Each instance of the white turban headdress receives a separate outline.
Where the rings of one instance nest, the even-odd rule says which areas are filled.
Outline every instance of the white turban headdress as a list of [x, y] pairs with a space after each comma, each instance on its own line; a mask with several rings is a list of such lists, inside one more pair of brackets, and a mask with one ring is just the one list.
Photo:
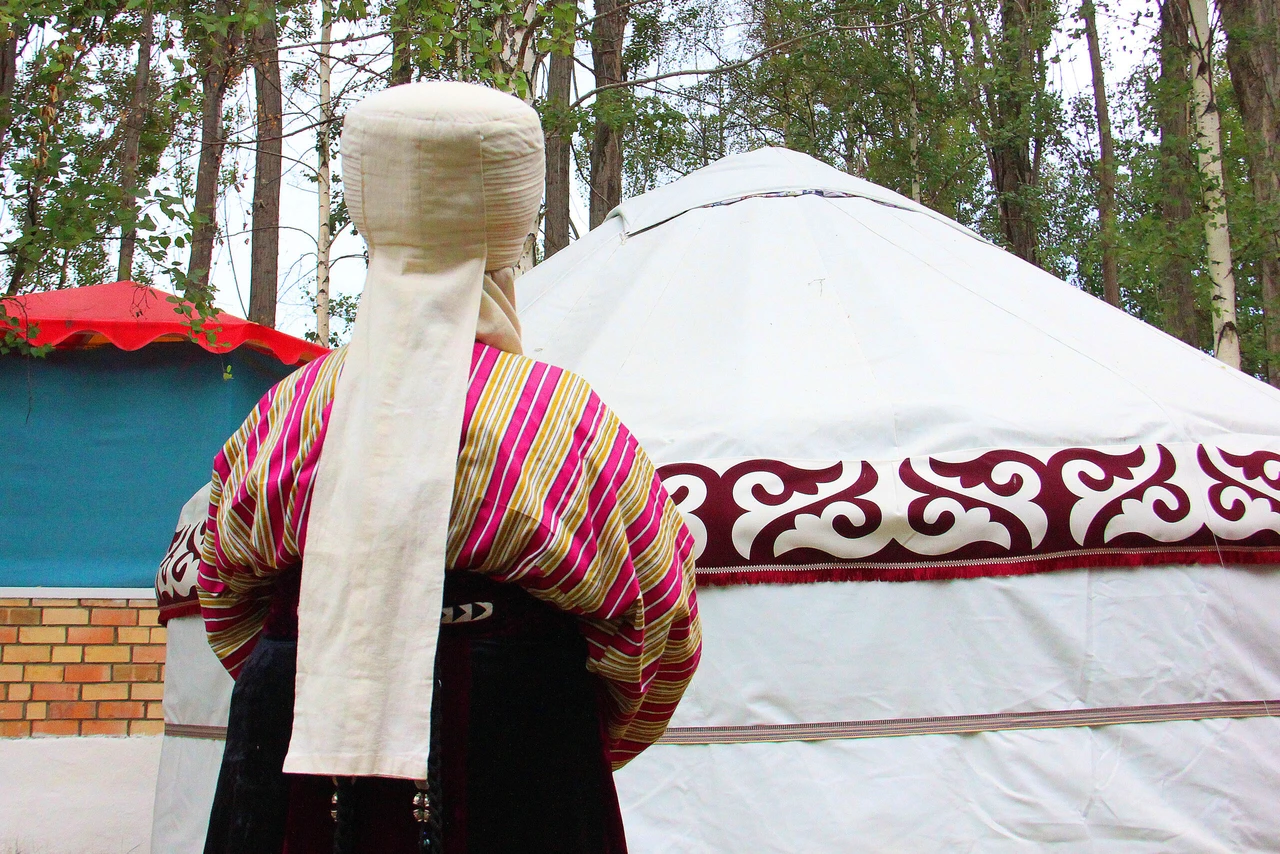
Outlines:
[[478, 338], [508, 351], [520, 351], [509, 270], [518, 262], [536, 217], [544, 180], [543, 132], [536, 112], [514, 97], [475, 85], [436, 82], [399, 86], [371, 96], [348, 112], [341, 137], [346, 205], [370, 252], [367, 278], [328, 423], [308, 523], [299, 611], [298, 665], [293, 735], [284, 770], [292, 773], [425, 778], [434, 664], [446, 558], [446, 542], [473, 343]]

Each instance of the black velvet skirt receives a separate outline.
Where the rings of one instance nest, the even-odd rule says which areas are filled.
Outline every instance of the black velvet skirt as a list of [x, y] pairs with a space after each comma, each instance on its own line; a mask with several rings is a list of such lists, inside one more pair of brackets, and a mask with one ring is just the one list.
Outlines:
[[[429, 793], [435, 820], [427, 829], [430, 854], [626, 854], [625, 837], [605, 745], [602, 685], [586, 669], [586, 647], [572, 620], [512, 585], [497, 584], [470, 572], [449, 573], [445, 588], [446, 623], [441, 624], [433, 705]], [[415, 854], [423, 849], [423, 826], [413, 817], [414, 782], [373, 777], [344, 781], [282, 773], [291, 733], [296, 654], [295, 638], [263, 636], [247, 661], [233, 691], [226, 744], [204, 854], [327, 854], [338, 849], [356, 854]], [[335, 785], [340, 789], [341, 815], [336, 825], [330, 814]]]

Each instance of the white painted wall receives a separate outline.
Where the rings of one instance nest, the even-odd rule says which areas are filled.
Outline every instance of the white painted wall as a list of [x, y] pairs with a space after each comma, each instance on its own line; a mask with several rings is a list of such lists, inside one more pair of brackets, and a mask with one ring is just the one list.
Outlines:
[[0, 854], [148, 854], [156, 780], [162, 737], [44, 737], [0, 739]]

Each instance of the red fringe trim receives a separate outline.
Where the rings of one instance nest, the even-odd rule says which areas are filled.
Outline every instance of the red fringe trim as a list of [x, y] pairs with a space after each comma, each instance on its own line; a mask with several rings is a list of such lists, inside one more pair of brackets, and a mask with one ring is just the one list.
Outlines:
[[951, 580], [970, 578], [1012, 576], [1082, 568], [1116, 568], [1161, 565], [1193, 564], [1246, 565], [1280, 564], [1280, 548], [1245, 549], [1235, 548], [1215, 548], [1092, 552], [1070, 553], [1001, 560], [984, 560], [888, 565], [871, 565], [855, 563], [800, 566], [773, 565], [724, 568], [707, 567], [697, 569], [697, 582], [699, 587], [713, 587], [758, 584], [787, 584], [833, 582], [881, 581], [894, 582]]

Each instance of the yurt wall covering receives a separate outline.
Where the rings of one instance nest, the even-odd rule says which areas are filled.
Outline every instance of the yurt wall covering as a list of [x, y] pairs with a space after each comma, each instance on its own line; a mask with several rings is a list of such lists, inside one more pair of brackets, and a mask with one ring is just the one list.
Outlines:
[[1280, 393], [1029, 265], [910, 200], [791, 152], [767, 149], [729, 158], [620, 206], [605, 223], [518, 280], [526, 353], [583, 374], [649, 450], [699, 544], [699, 595], [705, 638], [703, 662], [665, 740], [617, 774], [630, 843], [635, 852], [1068, 851], [1179, 852], [1280, 851], [1280, 815], [1271, 807], [1280, 779], [1280, 528]]
[[41, 359], [11, 353], [0, 357], [0, 441], [6, 452], [0, 475], [0, 587], [149, 587], [172, 534], [175, 512], [208, 478], [213, 456], [270, 386], [324, 349], [264, 327], [221, 314], [212, 324], [214, 342], [202, 337], [199, 344], [182, 340], [189, 332], [164, 293], [126, 281], [103, 285], [28, 295], [9, 305], [9, 311], [38, 329], [36, 343], [57, 346]]
[[8, 459], [0, 471], [0, 540], [7, 544], [0, 566], [1, 586], [149, 587], [172, 534], [174, 513], [209, 476], [213, 456], [263, 394], [291, 368], [266, 355], [243, 349], [217, 356], [188, 343], [155, 343], [132, 353], [105, 346], [91, 350], [55, 351], [40, 360], [10, 355], [0, 359], [0, 431]]

